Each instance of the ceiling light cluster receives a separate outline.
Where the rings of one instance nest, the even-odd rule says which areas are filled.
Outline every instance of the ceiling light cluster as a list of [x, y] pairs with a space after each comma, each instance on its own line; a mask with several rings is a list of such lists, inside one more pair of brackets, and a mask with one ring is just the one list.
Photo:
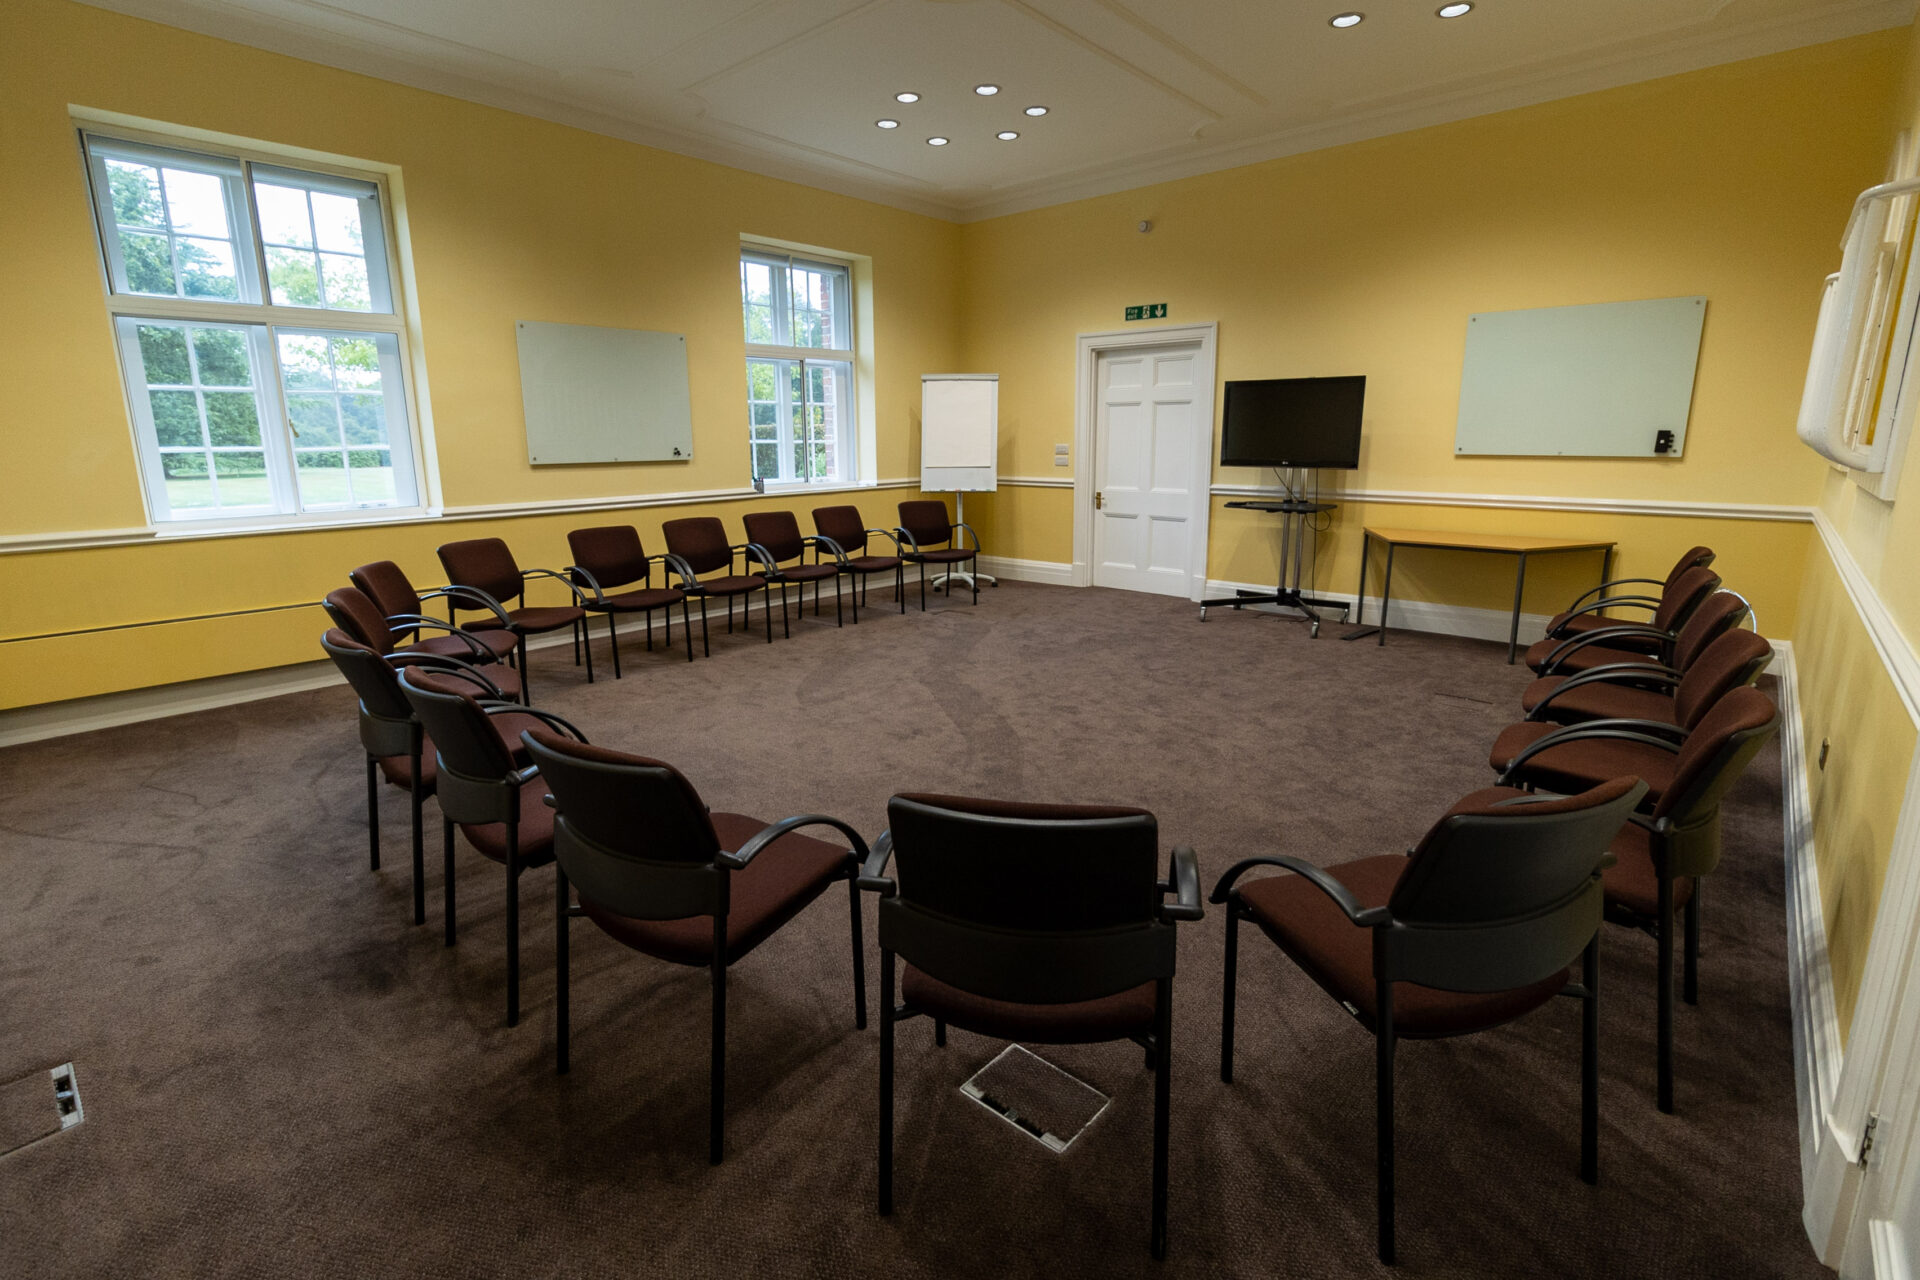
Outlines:
[[[1469, 0], [1454, 0], [1454, 2], [1442, 4], [1435, 12], [1436, 16], [1442, 19], [1450, 19], [1464, 16], [1472, 11], [1476, 5]], [[1337, 29], [1349, 29], [1357, 26], [1365, 20], [1366, 15], [1359, 11], [1348, 11], [1336, 14], [1329, 19], [1329, 25]]]
[[[1001, 92], [1000, 86], [989, 83], [982, 83], [973, 87], [974, 94], [981, 97], [993, 97]], [[921, 95], [914, 91], [899, 91], [894, 96], [895, 101], [909, 105], [920, 101]], [[1047, 115], [1050, 109], [1044, 105], [1035, 104], [1023, 108], [1025, 116], [1036, 118]], [[901, 121], [894, 118], [880, 118], [875, 121], [875, 126], [883, 130], [894, 130], [901, 127]], [[994, 135], [1002, 142], [1017, 140], [1021, 135], [1019, 131], [1011, 129], [1002, 129]], [[935, 135], [926, 138], [926, 144], [935, 148], [950, 145], [951, 139], [945, 136]]]

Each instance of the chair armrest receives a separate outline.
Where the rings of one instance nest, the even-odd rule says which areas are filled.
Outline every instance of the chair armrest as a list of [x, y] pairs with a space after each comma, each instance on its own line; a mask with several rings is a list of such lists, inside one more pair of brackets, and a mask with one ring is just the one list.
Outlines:
[[573, 582], [562, 573], [549, 569], [535, 568], [521, 571], [521, 577], [523, 584], [529, 579], [538, 578], [550, 578], [559, 582], [572, 594], [577, 604], [584, 605], [588, 603], [587, 598]]
[[758, 560], [763, 567], [763, 576], [771, 580], [781, 579], [782, 575], [777, 564], [764, 546], [753, 541], [733, 546], [730, 550], [742, 557], [743, 563], [749, 559]]
[[389, 665], [397, 668], [417, 666], [446, 672], [456, 678], [465, 680], [478, 686], [488, 698], [506, 701], [506, 696], [496, 683], [475, 665], [453, 656], [422, 653], [395, 653], [384, 656]]
[[397, 622], [402, 624], [401, 628], [415, 633], [423, 627], [438, 629], [458, 638], [467, 645], [470, 653], [484, 663], [490, 663], [496, 660], [493, 651], [478, 640], [473, 632], [440, 620], [422, 615], [401, 614], [392, 616], [387, 619], [390, 626]]
[[484, 708], [488, 715], [513, 713], [532, 716], [570, 736], [579, 742], [586, 743], [587, 739], [583, 732], [571, 723], [557, 714], [518, 703], [507, 703], [497, 706], [488, 706]]
[[1375, 927], [1390, 922], [1392, 917], [1387, 907], [1364, 908], [1348, 888], [1322, 869], [1301, 859], [1284, 856], [1265, 856], [1246, 859], [1232, 866], [1216, 884], [1209, 900], [1216, 904], [1226, 902], [1235, 882], [1244, 873], [1258, 866], [1275, 866], [1299, 874], [1328, 896], [1356, 926]]
[[[823, 535], [806, 535], [801, 538], [803, 548], [811, 544], [817, 551], [824, 550], [831, 554], [840, 565], [844, 566], [848, 559], [843, 549], [832, 539]], [[816, 564], [819, 558], [816, 553]]]
[[[971, 540], [972, 544], [971, 550], [977, 554], [980, 549], [980, 541], [975, 530], [967, 523], [956, 523], [953, 527], [954, 532], [964, 530]], [[957, 540], [952, 545], [957, 545]]]
[[1635, 719], [1605, 719], [1567, 727], [1530, 744], [1514, 757], [1499, 775], [1499, 785], [1508, 785], [1526, 763], [1546, 750], [1570, 742], [1584, 740], [1615, 740], [1633, 742], [1678, 754], [1686, 732], [1676, 726]]
[[684, 559], [671, 553], [662, 553], [648, 558], [648, 563], [658, 561], [679, 575], [682, 581], [682, 589], [696, 594], [700, 589], [697, 576], [692, 572], [691, 567]]
[[1558, 666], [1568, 656], [1582, 648], [1594, 645], [1604, 645], [1612, 640], [1635, 637], [1668, 642], [1673, 638], [1671, 634], [1660, 629], [1638, 624], [1624, 624], [1619, 626], [1586, 632], [1565, 639], [1550, 652], [1541, 669], [1541, 674], [1555, 674]]
[[602, 604], [605, 599], [604, 592], [596, 577], [588, 570], [583, 567], [569, 565], [564, 571], [574, 580], [575, 586], [582, 579], [592, 589], [594, 598], [593, 603]]
[[1204, 906], [1201, 898], [1197, 860], [1194, 850], [1188, 846], [1177, 846], [1171, 851], [1168, 878], [1159, 885], [1161, 893], [1174, 893], [1176, 899], [1172, 904], [1162, 903], [1159, 909], [1160, 918], [1165, 921], [1198, 920], [1204, 917]]
[[1594, 597], [1613, 588], [1641, 584], [1665, 587], [1664, 580], [1645, 578], [1624, 578], [1604, 582], [1584, 593], [1568, 607], [1568, 612], [1580, 608], [1582, 604]]
[[856, 883], [859, 889], [878, 892], [884, 897], [893, 897], [897, 891], [895, 881], [884, 874], [893, 850], [893, 842], [890, 829], [877, 839], [859, 874]]
[[781, 837], [799, 828], [812, 825], [830, 826], [849, 838], [854, 847], [849, 855], [852, 865], [860, 865], [866, 861], [868, 854], [867, 845], [855, 829], [840, 820], [825, 815], [808, 814], [790, 817], [766, 826], [747, 841], [735, 852], [720, 851], [715, 860], [720, 866], [733, 870], [744, 870], [762, 850]]
[[895, 531], [878, 528], [871, 528], [864, 531], [868, 536], [877, 535], [885, 537], [894, 545], [896, 556], [900, 551], [900, 541], [895, 535]]
[[1545, 712], [1554, 701], [1569, 690], [1593, 684], [1625, 685], [1636, 684], [1660, 684], [1671, 688], [1677, 686], [1680, 680], [1679, 674], [1663, 666], [1619, 663], [1592, 669], [1567, 678], [1543, 698], [1527, 716], [1528, 721], [1538, 722], [1547, 719]]
[[463, 607], [476, 609], [483, 608], [490, 609], [503, 628], [511, 628], [511, 620], [500, 602], [482, 589], [458, 584], [450, 584], [423, 594], [421, 598], [447, 597], [455, 609], [462, 607], [457, 601], [466, 600], [475, 602]]
[[910, 532], [903, 527], [896, 527], [888, 536], [892, 538], [898, 551], [904, 538], [907, 550], [902, 554], [918, 554], [920, 550], [919, 544]]

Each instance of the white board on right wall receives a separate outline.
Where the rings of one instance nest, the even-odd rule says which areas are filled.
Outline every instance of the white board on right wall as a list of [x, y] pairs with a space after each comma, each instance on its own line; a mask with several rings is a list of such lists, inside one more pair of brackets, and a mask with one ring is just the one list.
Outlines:
[[1683, 453], [1706, 308], [1704, 296], [1685, 297], [1474, 314], [1468, 321], [1456, 433], [1456, 455], [1676, 457]]

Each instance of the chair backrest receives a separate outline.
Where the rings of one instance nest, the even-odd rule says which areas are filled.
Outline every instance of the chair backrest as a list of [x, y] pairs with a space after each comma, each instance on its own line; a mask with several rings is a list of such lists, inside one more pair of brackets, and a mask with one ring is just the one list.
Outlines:
[[1705, 648], [1683, 675], [1674, 693], [1675, 722], [1690, 732], [1696, 731], [1700, 722], [1730, 691], [1754, 683], [1770, 662], [1773, 651], [1770, 642], [1753, 631], [1737, 630], [1726, 632]]
[[359, 588], [347, 587], [330, 591], [321, 604], [337, 628], [381, 655], [392, 652], [398, 642], [382, 611]]
[[[395, 670], [378, 651], [337, 627], [325, 632], [321, 639], [323, 649], [333, 661], [360, 700], [363, 712], [374, 717], [398, 721], [410, 721], [413, 716], [412, 708], [402, 692]], [[399, 752], [382, 752], [377, 754], [399, 754]]]
[[[631, 525], [595, 527], [570, 531], [567, 536], [573, 564], [593, 575], [601, 588], [608, 589], [638, 581], [645, 582], [649, 576], [649, 566], [638, 531]], [[575, 585], [586, 586], [584, 580], [577, 580]]]
[[1688, 570], [1694, 568], [1705, 568], [1711, 566], [1717, 557], [1714, 549], [1701, 545], [1696, 545], [1682, 554], [1671, 569], [1665, 580], [1666, 586], [1671, 587]]
[[953, 536], [952, 522], [944, 500], [924, 499], [901, 502], [898, 508], [901, 525], [913, 538], [915, 543], [923, 547], [948, 542]]
[[1638, 778], [1622, 777], [1605, 782], [1577, 796], [1512, 799], [1460, 805], [1433, 826], [1413, 852], [1387, 904], [1394, 921], [1379, 940], [1377, 978], [1459, 991], [1501, 991], [1537, 982], [1566, 967], [1588, 944], [1600, 925], [1603, 900], [1600, 873], [1609, 846], [1648, 789]]
[[1674, 669], [1684, 673], [1716, 639], [1744, 623], [1750, 612], [1750, 607], [1744, 599], [1732, 592], [1715, 591], [1697, 608], [1675, 636], [1672, 651]]
[[1158, 918], [1158, 823], [1149, 811], [1128, 807], [1032, 804], [923, 794], [904, 794], [888, 801], [898, 894], [881, 902], [881, 944], [940, 981], [987, 998], [1028, 1003], [1066, 1003], [1110, 995], [1173, 973], [1173, 927]]
[[1652, 620], [1652, 626], [1674, 634], [1688, 621], [1697, 609], [1721, 584], [1721, 578], [1709, 568], [1694, 568], [1688, 570], [1663, 592], [1660, 603]]
[[1679, 827], [1698, 825], [1719, 802], [1753, 758], [1780, 729], [1780, 713], [1770, 698], [1755, 687], [1736, 687], [1717, 700], [1695, 725], [1675, 758], [1674, 775], [1654, 811], [1654, 818], [1669, 817]]
[[721, 521], [718, 517], [687, 517], [664, 522], [662, 529], [669, 552], [685, 561], [697, 576], [729, 568], [732, 564], [732, 550]]
[[812, 509], [812, 516], [817, 534], [830, 539], [848, 555], [856, 557], [865, 553], [868, 539], [867, 527], [856, 505], [842, 505]]
[[[443, 543], [436, 551], [450, 584], [478, 588], [504, 604], [523, 592], [523, 583], [517, 563], [506, 543], [497, 537]], [[453, 596], [449, 598], [456, 609], [473, 609], [485, 607]]]
[[405, 573], [393, 561], [378, 561], [357, 567], [350, 572], [349, 579], [353, 586], [368, 597], [384, 616], [421, 615], [423, 602]]
[[[443, 773], [450, 772], [471, 783], [504, 784], [515, 771], [514, 761], [485, 713], [473, 696], [473, 686], [451, 676], [411, 666], [400, 673], [399, 684], [406, 699], [434, 743]], [[457, 821], [489, 821], [493, 818], [464, 816], [449, 811], [448, 816]], [[448, 796], [442, 791], [443, 808]]]
[[546, 729], [531, 729], [521, 735], [553, 798], [556, 811], [554, 848], [558, 861], [583, 898], [620, 915], [638, 919], [674, 919], [725, 910], [725, 874], [713, 861], [722, 847], [703, 802], [691, 783], [673, 766], [657, 760], [578, 742]]
[[801, 532], [794, 514], [788, 510], [747, 513], [743, 518], [747, 539], [765, 548], [777, 564], [804, 556], [805, 550]]

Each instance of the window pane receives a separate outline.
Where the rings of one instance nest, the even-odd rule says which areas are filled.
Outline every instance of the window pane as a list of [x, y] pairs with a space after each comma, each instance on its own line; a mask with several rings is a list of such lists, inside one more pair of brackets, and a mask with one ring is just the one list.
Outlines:
[[264, 454], [259, 452], [217, 452], [212, 455], [219, 505], [224, 508], [270, 506], [273, 501], [270, 482], [267, 475]]
[[361, 257], [323, 252], [320, 256], [324, 304], [331, 309], [366, 311], [371, 310], [366, 263]]
[[279, 338], [279, 358], [285, 384], [289, 389], [304, 388], [333, 389], [333, 380], [326, 339], [318, 336], [282, 333]]
[[223, 180], [211, 174], [168, 168], [163, 171], [163, 184], [169, 223], [177, 234], [211, 237], [226, 241], [231, 239]]
[[261, 442], [255, 400], [249, 392], [210, 392], [205, 395], [209, 441], [216, 446], [258, 446]]
[[326, 444], [337, 446], [341, 443], [341, 429], [335, 406], [335, 397], [328, 395], [300, 394], [289, 393], [287, 397], [288, 412], [299, 446], [304, 447]]
[[197, 446], [203, 443], [197, 396], [191, 391], [154, 390], [149, 393], [149, 402], [153, 413], [158, 441], [161, 446]]
[[308, 508], [347, 505], [351, 500], [352, 495], [345, 465], [345, 455], [338, 449], [320, 451], [302, 451], [298, 453], [298, 481], [302, 505]]
[[[194, 355], [198, 363], [200, 385], [242, 387], [252, 386], [251, 359], [243, 334], [231, 329], [197, 329], [193, 336]], [[157, 381], [149, 365], [149, 381]], [[177, 380], [185, 383], [186, 377]]]
[[387, 505], [415, 500], [411, 475], [404, 468], [396, 474], [391, 445], [404, 438], [404, 422], [393, 417], [394, 403], [383, 391], [386, 375], [399, 359], [398, 340], [386, 335], [373, 336], [281, 332], [277, 341], [289, 415], [298, 433], [298, 483], [303, 507]]
[[388, 452], [383, 449], [354, 449], [348, 453], [353, 500], [357, 503], [390, 502], [394, 499], [394, 480]]
[[177, 293], [171, 257], [170, 241], [163, 235], [155, 235], [121, 232], [120, 239], [127, 278], [127, 287], [131, 292], [172, 296]]
[[338, 397], [341, 417], [344, 426], [346, 442], [350, 444], [387, 444], [388, 438], [383, 401], [380, 396], [369, 394], [348, 394]]
[[119, 160], [107, 160], [105, 164], [108, 176], [114, 219], [119, 225], [165, 229], [158, 170], [152, 167]]
[[777, 443], [757, 444], [753, 449], [753, 477], [773, 480], [779, 477], [779, 453]]
[[773, 297], [773, 268], [767, 264], [743, 260], [741, 265], [745, 342], [757, 344], [773, 344], [777, 342]]
[[374, 340], [369, 338], [335, 338], [331, 342], [336, 384], [343, 390], [352, 388], [378, 391], [381, 386], [381, 369], [379, 352]]
[[836, 314], [838, 272], [795, 266], [790, 269], [793, 346], [828, 348], [847, 347], [844, 317]]
[[172, 326], [142, 325], [136, 330], [148, 385], [189, 385], [193, 381], [188, 361], [185, 330]]
[[365, 253], [360, 201], [327, 192], [312, 192], [311, 197], [314, 222], [319, 248], [324, 251], [361, 255]]
[[266, 251], [268, 273], [273, 303], [285, 306], [317, 306], [322, 305], [317, 255], [303, 250], [269, 246]]
[[255, 183], [255, 203], [260, 221], [262, 241], [267, 244], [307, 248], [314, 247], [306, 193], [298, 189], [260, 182]]
[[182, 294], [189, 297], [234, 300], [238, 298], [239, 292], [232, 248], [228, 242], [183, 237], [174, 243]]
[[762, 427], [771, 427], [775, 425], [775, 418], [776, 406], [769, 403], [751, 403], [751, 425], [757, 428]]
[[191, 510], [211, 508], [216, 505], [212, 483], [208, 479], [207, 455], [200, 452], [162, 454], [162, 465], [165, 489], [170, 508]]

